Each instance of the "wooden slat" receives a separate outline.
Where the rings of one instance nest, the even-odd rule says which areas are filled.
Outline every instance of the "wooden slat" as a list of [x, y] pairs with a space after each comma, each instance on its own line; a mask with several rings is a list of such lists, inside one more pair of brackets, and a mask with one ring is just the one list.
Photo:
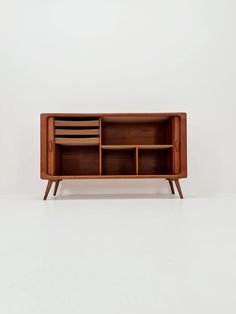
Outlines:
[[59, 120], [55, 120], [55, 127], [94, 127], [99, 126], [99, 120], [95, 120], [79, 121], [75, 121]]
[[48, 155], [48, 174], [51, 175], [55, 175], [55, 150], [54, 133], [54, 118], [52, 117], [51, 116], [48, 120], [48, 133], [47, 131], [48, 137], [47, 135], [48, 145], [47, 149]]
[[173, 153], [172, 164], [173, 172], [174, 174], [178, 174], [180, 171], [180, 121], [178, 117], [173, 117], [172, 120], [172, 134], [173, 148], [174, 146]]
[[99, 130], [99, 174], [102, 175], [102, 120], [103, 119], [99, 118], [99, 127], [100, 125]]
[[140, 174], [139, 173], [138, 157], [138, 147], [136, 147], [135, 155], [135, 159], [136, 171], [136, 175]]
[[84, 129], [80, 130], [70, 129], [55, 129], [55, 135], [99, 135], [99, 129]]
[[187, 177], [187, 120], [187, 116], [186, 114], [182, 114], [182, 116], [180, 120], [180, 171], [182, 177], [185, 178]]
[[99, 138], [56, 138], [55, 141], [56, 144], [67, 145], [98, 145], [99, 143]]
[[44, 117], [46, 116], [42, 114], [40, 116], [40, 139], [41, 145], [40, 150], [41, 154], [40, 163], [40, 175], [41, 179], [43, 179], [47, 178], [48, 172], [48, 149], [47, 151], [48, 143], [48, 118]]

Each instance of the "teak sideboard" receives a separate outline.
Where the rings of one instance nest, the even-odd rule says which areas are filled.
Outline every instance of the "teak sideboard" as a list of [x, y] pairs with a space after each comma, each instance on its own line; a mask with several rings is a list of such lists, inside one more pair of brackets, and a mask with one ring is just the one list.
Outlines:
[[180, 198], [184, 198], [180, 186], [179, 179], [187, 177], [186, 113], [165, 113], [113, 114], [83, 114], [41, 113], [41, 179], [46, 179], [48, 182], [44, 196], [46, 201], [53, 182], [55, 182], [54, 195], [56, 195], [60, 181], [67, 179], [138, 179], [156, 178], [168, 180], [172, 194], [174, 194], [174, 181]]

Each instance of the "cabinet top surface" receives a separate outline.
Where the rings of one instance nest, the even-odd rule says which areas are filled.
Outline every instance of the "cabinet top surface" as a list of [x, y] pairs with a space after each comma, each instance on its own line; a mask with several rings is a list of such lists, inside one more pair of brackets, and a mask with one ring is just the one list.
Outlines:
[[163, 112], [159, 113], [41, 113], [41, 116], [53, 116], [57, 117], [64, 116], [85, 116], [98, 117], [96, 116], [103, 117], [120, 117], [118, 116], [127, 117], [132, 117], [151, 116], [184, 116], [188, 115], [184, 112]]

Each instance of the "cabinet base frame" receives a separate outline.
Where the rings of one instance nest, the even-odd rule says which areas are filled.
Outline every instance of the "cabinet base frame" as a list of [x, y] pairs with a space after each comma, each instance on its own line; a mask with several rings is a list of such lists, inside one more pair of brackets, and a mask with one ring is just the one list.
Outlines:
[[[42, 199], [47, 200], [48, 195], [52, 186], [53, 182], [55, 182], [54, 192], [53, 195], [56, 196], [60, 181], [63, 181], [61, 180], [48, 180], [47, 186], [45, 191], [44, 198]], [[179, 179], [172, 180], [170, 179], [166, 179], [169, 183], [171, 190], [171, 191], [173, 195], [175, 194], [173, 182], [174, 181], [178, 192], [181, 199], [185, 198], [183, 196], [183, 195], [179, 180]]]

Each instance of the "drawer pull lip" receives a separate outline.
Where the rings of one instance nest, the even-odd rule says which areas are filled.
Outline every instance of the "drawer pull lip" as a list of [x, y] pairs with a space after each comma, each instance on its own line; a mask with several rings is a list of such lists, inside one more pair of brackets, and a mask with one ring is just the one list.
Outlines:
[[55, 144], [68, 145], [99, 145], [99, 138], [97, 137], [79, 138], [66, 138], [56, 137], [55, 140]]
[[175, 140], [175, 145], [174, 145], [176, 153], [177, 152], [179, 152], [179, 141], [177, 140]]
[[82, 121], [76, 120], [78, 121], [66, 120], [55, 120], [55, 127], [69, 127], [67, 128], [74, 127], [99, 127], [99, 120], [88, 120]]
[[52, 152], [53, 150], [53, 144], [51, 139], [48, 144], [49, 152]]

